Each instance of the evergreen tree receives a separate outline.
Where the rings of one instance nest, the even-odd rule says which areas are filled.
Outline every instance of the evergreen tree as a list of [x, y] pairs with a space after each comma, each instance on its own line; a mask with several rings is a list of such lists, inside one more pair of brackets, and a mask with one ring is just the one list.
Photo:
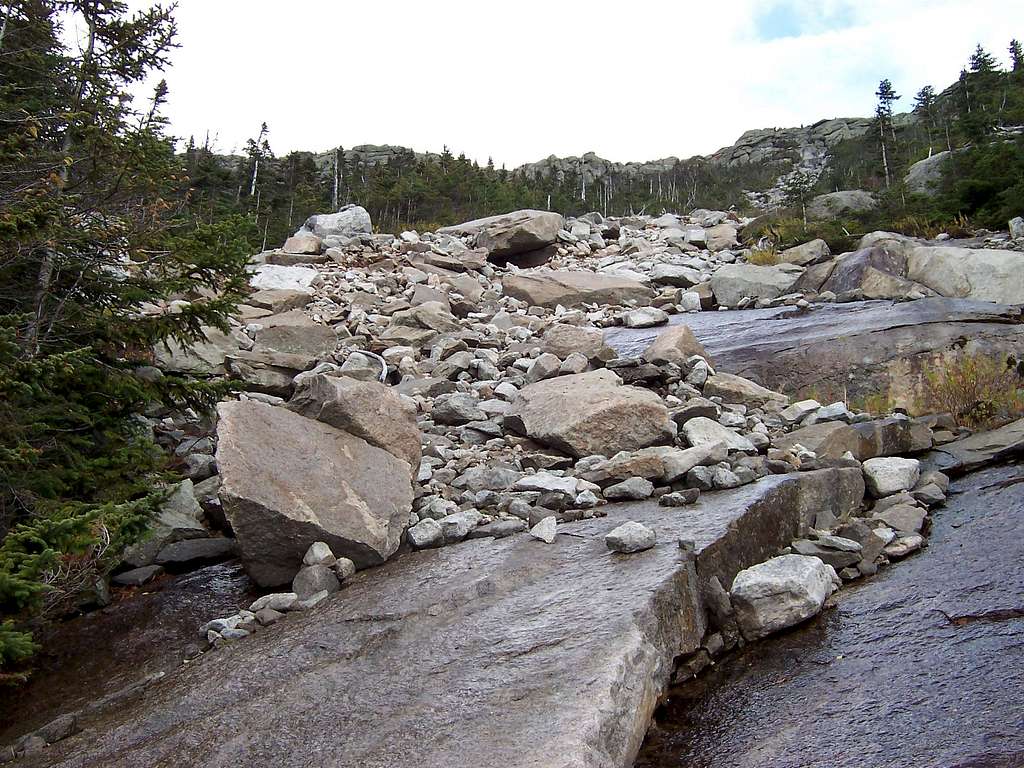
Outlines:
[[[131, 15], [121, 0], [17, 0], [8, 6], [3, 44], [4, 76], [0, 91], [0, 447], [0, 553], [0, 612], [22, 621], [33, 612], [76, 598], [75, 591], [115, 562], [124, 546], [140, 536], [160, 495], [154, 488], [159, 454], [135, 417], [151, 402], [209, 405], [220, 393], [219, 388], [170, 376], [139, 375], [155, 345], [167, 342], [187, 345], [202, 338], [205, 326], [223, 327], [245, 285], [246, 249], [239, 222], [199, 223], [187, 215], [188, 183], [160, 113], [167, 87], [160, 82], [147, 108], [135, 110], [128, 92], [164, 66], [176, 32], [171, 8], [159, 5]], [[9, 619], [0, 624], [0, 665], [23, 658], [31, 646], [26, 633]], [[66, 45], [60, 24], [68, 18], [85, 31], [80, 45]], [[157, 310], [171, 299], [183, 299], [175, 313]]]
[[1010, 42], [1008, 50], [1010, 58], [1012, 72], [1017, 73], [1024, 71], [1024, 49], [1019, 41], [1015, 39]]
[[885, 179], [886, 188], [891, 187], [891, 179], [887, 145], [888, 141], [886, 137], [887, 131], [891, 136], [891, 142], [895, 144], [895, 130], [893, 122], [893, 104], [901, 98], [895, 91], [890, 80], [885, 79], [880, 82], [879, 88], [875, 95], [878, 99], [875, 116], [878, 133]]

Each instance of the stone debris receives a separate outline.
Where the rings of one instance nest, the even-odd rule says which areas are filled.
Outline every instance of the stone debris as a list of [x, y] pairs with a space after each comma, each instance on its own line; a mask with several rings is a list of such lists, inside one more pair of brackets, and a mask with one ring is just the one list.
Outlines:
[[[156, 356], [164, 369], [230, 377], [242, 387], [237, 402], [222, 403], [216, 418], [183, 411], [152, 420], [159, 442], [180, 459], [190, 479], [175, 490], [159, 522], [157, 542], [124, 562], [133, 569], [156, 564], [164, 548], [194, 539], [233, 541], [252, 579], [267, 588], [291, 584], [292, 598], [251, 609], [284, 612], [313, 606], [340, 589], [355, 570], [383, 563], [403, 546], [418, 550], [523, 533], [551, 541], [561, 522], [601, 516], [607, 503], [655, 501], [669, 514], [699, 514], [700, 493], [739, 488], [769, 475], [864, 463], [864, 481], [879, 506], [853, 534], [841, 532], [854, 522], [813, 515], [791, 550], [831, 564], [847, 578], [864, 576], [926, 528], [926, 507], [944, 500], [945, 486], [921, 475], [916, 460], [899, 457], [929, 450], [949, 424], [897, 416], [877, 420], [842, 403], [790, 399], [748, 379], [718, 369], [685, 322], [686, 313], [733, 307], [806, 306], [808, 300], [824, 300], [822, 285], [862, 292], [868, 267], [946, 296], [914, 266], [943, 256], [923, 245], [876, 234], [860, 245], [917, 254], [903, 265], [876, 253], [832, 255], [820, 240], [788, 250], [775, 267], [749, 265], [738, 235], [746, 221], [726, 211], [617, 219], [591, 215], [570, 220], [542, 211], [521, 211], [430, 232], [375, 236], [358, 206], [311, 219], [280, 249], [254, 257], [251, 294], [230, 333], [213, 332], [195, 353]], [[604, 341], [605, 328], [664, 328], [638, 357], [621, 357]], [[633, 530], [606, 539], [628, 549], [649, 537]], [[223, 629], [252, 632], [260, 621]], [[904, 491], [900, 504], [884, 501]]]
[[839, 578], [832, 567], [817, 557], [791, 554], [777, 557], [742, 571], [735, 577], [730, 593], [740, 631], [747, 640], [756, 640], [801, 622], [817, 614], [823, 607], [826, 599], [838, 588]]

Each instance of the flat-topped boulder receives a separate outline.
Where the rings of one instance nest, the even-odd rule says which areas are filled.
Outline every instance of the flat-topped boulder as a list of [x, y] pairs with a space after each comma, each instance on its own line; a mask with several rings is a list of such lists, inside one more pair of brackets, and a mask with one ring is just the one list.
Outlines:
[[794, 264], [783, 264], [776, 266], [760, 266], [748, 264], [726, 264], [712, 274], [711, 287], [718, 303], [728, 307], [736, 307], [743, 298], [758, 299], [773, 299], [789, 292], [802, 273], [802, 269]]
[[907, 278], [928, 286], [939, 295], [1005, 304], [1024, 304], [1024, 253], [1009, 250], [975, 249], [930, 246], [913, 248], [907, 258]]
[[585, 373], [558, 377], [528, 385], [517, 394], [504, 418], [505, 427], [545, 445], [577, 457], [600, 454], [610, 456], [621, 451], [629, 451], [670, 442], [675, 434], [675, 425], [661, 399], [652, 392], [634, 387], [622, 386], [621, 379], [610, 370], [601, 369]]
[[382, 564], [397, 550], [411, 510], [412, 494], [410, 464], [352, 434], [282, 408], [253, 401], [223, 402], [218, 406], [217, 457], [222, 483], [219, 493], [223, 508], [237, 539], [246, 570], [257, 584], [268, 587], [290, 583], [301, 565], [306, 550], [316, 541], [325, 541], [336, 555], [347, 557], [361, 567]]
[[619, 304], [632, 301], [645, 302], [654, 295], [649, 287], [635, 280], [618, 276], [584, 271], [567, 271], [537, 270], [507, 275], [503, 278], [502, 283], [505, 294], [526, 302], [531, 305], [553, 308], [560, 304], [566, 307], [576, 307], [582, 304]]
[[530, 210], [520, 210], [474, 220], [437, 230], [439, 234], [470, 237], [477, 248], [487, 249], [489, 258], [504, 260], [514, 256], [539, 250], [554, 243], [565, 224], [561, 214], [546, 211]]

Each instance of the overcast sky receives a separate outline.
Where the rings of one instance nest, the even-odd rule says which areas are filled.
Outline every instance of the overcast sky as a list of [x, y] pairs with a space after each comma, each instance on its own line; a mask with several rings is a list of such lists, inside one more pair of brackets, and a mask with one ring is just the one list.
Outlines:
[[216, 134], [219, 151], [237, 149], [267, 121], [275, 154], [369, 143], [407, 145], [418, 151], [440, 151], [443, 145], [481, 161], [514, 166], [551, 155], [578, 155], [590, 150], [617, 162], [705, 154], [734, 142], [745, 129], [808, 124], [823, 118], [870, 114], [879, 79], [889, 77], [903, 98], [896, 106], [906, 109], [921, 85], [945, 86], [954, 80], [979, 41], [1004, 62], [1010, 37], [1024, 38], [1024, 0], [676, 0], [671, 2], [583, 0], [430, 0], [179, 0], [180, 49], [166, 75], [171, 91], [167, 112], [177, 136]]

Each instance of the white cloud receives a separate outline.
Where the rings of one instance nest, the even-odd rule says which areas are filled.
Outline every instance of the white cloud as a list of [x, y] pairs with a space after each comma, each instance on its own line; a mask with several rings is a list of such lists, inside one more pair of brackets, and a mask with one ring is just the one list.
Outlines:
[[[618, 161], [712, 152], [751, 128], [807, 123], [827, 117], [870, 113], [878, 80], [889, 76], [907, 104], [921, 85], [945, 86], [955, 78], [977, 41], [1002, 57], [1010, 37], [1024, 35], [1024, 5], [1017, 0], [934, 1], [916, 0], [792, 0], [701, 2], [523, 0], [519, 3], [389, 0], [360, 3], [313, 0], [180, 0], [178, 15], [181, 47], [167, 76], [172, 91], [168, 111], [177, 135], [216, 133], [221, 151], [239, 147], [267, 120], [273, 150], [324, 149], [339, 144], [394, 143], [437, 152], [445, 144], [483, 162], [490, 156], [509, 167], [551, 154], [579, 154], [589, 150]], [[764, 42], [755, 21], [772, 4], [785, 6], [798, 18], [803, 36]]]

